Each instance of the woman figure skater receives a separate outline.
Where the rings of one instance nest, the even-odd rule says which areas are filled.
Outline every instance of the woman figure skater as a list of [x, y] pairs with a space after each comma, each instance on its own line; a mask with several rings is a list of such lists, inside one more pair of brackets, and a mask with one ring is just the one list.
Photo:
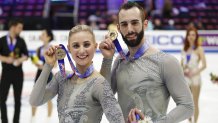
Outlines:
[[[184, 47], [182, 51], [182, 59], [181, 61], [184, 72], [185, 77], [188, 83], [193, 96], [194, 103], [195, 107], [194, 115], [195, 116], [188, 120], [192, 123], [197, 123], [199, 112], [199, 106], [198, 104], [201, 87], [201, 78], [200, 74], [206, 67], [206, 61], [204, 51], [202, 47], [200, 45], [199, 47], [198, 39], [199, 35], [198, 34], [197, 29], [193, 28], [189, 28], [188, 30], [187, 28], [187, 32], [184, 43]], [[201, 66], [200, 64], [201, 62]]]
[[[34, 81], [36, 82], [38, 78], [42, 71], [43, 66], [45, 63], [45, 59], [43, 55], [44, 51], [48, 49], [50, 45], [50, 42], [53, 41], [54, 36], [53, 35], [52, 31], [49, 29], [44, 29], [42, 32], [41, 36], [40, 34], [40, 39], [43, 43], [43, 45], [38, 48], [36, 52], [37, 54], [36, 58], [37, 57], [41, 62], [37, 61], [39, 62], [33, 62], [33, 63], [38, 69], [36, 74], [35, 79]], [[48, 118], [50, 118], [52, 113], [52, 104], [51, 100], [48, 100], [47, 105], [48, 105], [47, 109], [48, 107]], [[37, 108], [33, 106], [32, 109], [32, 118], [33, 122], [35, 120], [35, 116]], [[51, 80], [53, 75], [52, 72], [50, 72], [49, 77], [47, 82], [48, 84]]]
[[[34, 106], [41, 105], [51, 99], [56, 95], [58, 95], [57, 104], [58, 110], [58, 114], [60, 123], [100, 123], [102, 117], [103, 111], [110, 123], [125, 123], [121, 109], [117, 101], [114, 96], [110, 86], [106, 79], [95, 70], [93, 66], [92, 60], [95, 52], [96, 52], [97, 44], [95, 40], [95, 36], [89, 26], [83, 25], [79, 25], [72, 28], [69, 33], [68, 42], [67, 48], [76, 64], [76, 72], [64, 72], [64, 71], [56, 73], [48, 85], [47, 86], [47, 81], [50, 73], [58, 57], [58, 62], [59, 60], [58, 55], [56, 54], [59, 49], [64, 49], [63, 46], [52, 46], [46, 51], [44, 55], [45, 59], [45, 64], [39, 77], [32, 91], [30, 99], [30, 103]], [[59, 67], [63, 69], [63, 63], [61, 66], [59, 62]], [[62, 52], [60, 52], [60, 55], [63, 55]]]

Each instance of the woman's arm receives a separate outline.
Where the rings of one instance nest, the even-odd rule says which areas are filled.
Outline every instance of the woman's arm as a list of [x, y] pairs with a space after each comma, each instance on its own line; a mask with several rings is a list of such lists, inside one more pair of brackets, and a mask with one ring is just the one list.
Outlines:
[[201, 67], [199, 67], [199, 68], [196, 72], [195, 74], [200, 74], [206, 67], [206, 60], [204, 50], [202, 47], [199, 47], [198, 50], [199, 56], [201, 63]]
[[93, 98], [97, 99], [100, 103], [106, 116], [110, 123], [125, 123], [124, 117], [121, 110], [120, 106], [115, 98], [110, 86], [108, 82], [103, 78], [98, 78], [93, 90]]
[[54, 97], [57, 94], [58, 90], [58, 83], [56, 79], [57, 75], [58, 76], [56, 73], [55, 78], [54, 76], [48, 85], [47, 86], [47, 81], [49, 77], [49, 75], [52, 69], [52, 66], [51, 66], [47, 64], [45, 64], [39, 77], [36, 82], [36, 84], [35, 84], [30, 96], [30, 101], [29, 99], [30, 104], [34, 106], [38, 106], [43, 104]]

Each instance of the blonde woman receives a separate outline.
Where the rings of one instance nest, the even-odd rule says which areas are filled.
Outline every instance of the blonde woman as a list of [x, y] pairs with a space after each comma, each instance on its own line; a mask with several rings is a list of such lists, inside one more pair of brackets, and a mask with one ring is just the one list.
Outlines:
[[76, 64], [76, 72], [71, 71], [65, 72], [57, 72], [47, 86], [47, 80], [52, 69], [54, 65], [57, 60], [57, 56], [55, 54], [64, 46], [52, 46], [45, 52], [44, 57], [46, 62], [38, 79], [31, 94], [30, 103], [35, 106], [41, 105], [51, 99], [56, 95], [58, 95], [57, 103], [59, 119], [59, 123], [100, 123], [102, 117], [103, 111], [110, 123], [125, 123], [124, 118], [120, 107], [114, 96], [109, 84], [104, 77], [95, 70], [93, 65], [92, 60], [96, 51], [97, 45], [94, 34], [90, 27], [85, 25], [79, 25], [72, 28], [69, 33], [68, 43], [67, 47], [72, 57]]

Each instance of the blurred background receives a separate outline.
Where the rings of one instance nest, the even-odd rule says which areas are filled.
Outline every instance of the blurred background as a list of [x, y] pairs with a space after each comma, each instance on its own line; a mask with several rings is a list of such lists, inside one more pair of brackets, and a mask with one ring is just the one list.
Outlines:
[[[199, 121], [198, 123], [218, 123], [218, 85], [211, 82], [209, 74], [212, 72], [218, 75], [218, 59], [217, 55], [218, 51], [218, 0], [128, 0], [130, 1], [135, 1], [145, 8], [149, 22], [148, 27], [144, 34], [153, 45], [162, 50], [173, 55], [180, 61], [181, 59], [181, 52], [185, 35], [186, 29], [195, 26], [199, 31], [200, 36], [199, 39], [205, 51], [207, 63], [207, 68], [202, 73], [202, 88], [199, 101], [200, 108]], [[30, 54], [34, 54], [37, 48], [42, 45], [42, 42], [38, 39], [42, 29], [47, 28], [51, 28], [54, 33], [54, 43], [58, 44], [61, 43], [66, 45], [69, 31], [72, 27], [78, 24], [86, 24], [91, 26], [94, 30], [97, 42], [100, 42], [108, 31], [106, 30], [116, 28], [117, 20], [117, 12], [122, 3], [128, 1], [126, 0], [0, 0], [0, 37], [7, 34], [8, 27], [8, 23], [11, 18], [22, 18], [24, 22], [24, 30], [20, 35], [25, 39]], [[24, 85], [22, 95], [21, 123], [58, 123], [57, 109], [56, 104], [56, 98], [52, 100], [53, 104], [53, 113], [51, 118], [47, 119], [47, 105], [40, 106], [37, 111], [35, 121], [31, 117], [31, 107], [28, 101], [34, 83], [34, 79], [37, 69], [29, 59], [23, 66], [25, 77]], [[8, 109], [9, 123], [11, 123], [13, 118], [14, 106], [13, 90], [11, 88], [7, 102]], [[101, 64], [102, 56], [98, 49], [93, 61], [95, 67], [99, 71]], [[175, 103], [171, 99], [169, 107], [169, 110], [175, 107]], [[101, 123], [108, 123], [104, 115]], [[124, 46], [121, 38], [119, 34], [119, 40], [122, 46]], [[58, 68], [54, 68], [54, 72], [58, 72]], [[181, 123], [189, 123], [185, 121]]]
[[[118, 9], [123, 2], [128, 0], [0, 0], [0, 30], [4, 30], [7, 29], [7, 24], [8, 20], [12, 17], [22, 17], [25, 22], [25, 30], [39, 30], [45, 27], [49, 27], [60, 30], [69, 29], [73, 26], [77, 24], [86, 24], [91, 25], [94, 29], [105, 30], [111, 24], [116, 22], [116, 16]], [[136, 1], [142, 5], [145, 9], [147, 13], [147, 18], [151, 21], [150, 26], [151, 25], [149, 29], [154, 30], [183, 30], [190, 26], [195, 26], [201, 30], [214, 30], [218, 28], [218, 0], [129, 0], [132, 1]]]

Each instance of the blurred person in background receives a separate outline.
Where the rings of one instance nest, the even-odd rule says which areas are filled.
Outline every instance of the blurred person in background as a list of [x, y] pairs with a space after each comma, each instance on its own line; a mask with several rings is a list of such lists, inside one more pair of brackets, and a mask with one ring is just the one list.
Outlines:
[[[199, 114], [199, 104], [198, 106], [200, 92], [201, 88], [201, 77], [200, 75], [202, 71], [206, 68], [206, 61], [205, 57], [204, 50], [200, 45], [199, 47], [198, 37], [199, 37], [197, 29], [193, 27], [190, 27], [187, 31], [182, 52], [182, 57], [181, 62], [184, 72], [185, 77], [187, 81], [193, 96], [195, 108], [194, 117], [190, 118], [190, 123], [197, 123], [198, 118]], [[201, 66], [200, 64], [201, 62]]]
[[166, 30], [176, 30], [175, 26], [174, 25], [174, 20], [173, 19], [169, 19], [168, 21], [168, 25], [167, 25], [163, 28]]
[[108, 26], [108, 30], [113, 30], [117, 31], [117, 23], [118, 19], [117, 21], [117, 15], [116, 14], [112, 14], [111, 17], [111, 22]]
[[21, 104], [21, 96], [23, 84], [24, 77], [22, 67], [22, 63], [28, 59], [28, 52], [26, 44], [23, 38], [22, 39], [19, 35], [23, 29], [23, 24], [22, 20], [18, 19], [14, 19], [9, 22], [9, 31], [7, 35], [0, 38], [0, 60], [2, 63], [2, 73], [0, 87], [0, 97], [1, 117], [2, 123], [8, 123], [6, 102], [11, 84], [13, 87], [15, 106], [13, 123], [19, 123], [20, 112]]
[[164, 29], [162, 24], [161, 19], [160, 17], [156, 17], [155, 19], [154, 17], [153, 26], [154, 28], [152, 29], [157, 30], [163, 30]]
[[[36, 52], [36, 56], [39, 60], [38, 61], [34, 61], [33, 63], [38, 69], [36, 74], [35, 79], [34, 81], [36, 82], [38, 78], [42, 71], [43, 66], [45, 63], [44, 52], [49, 48], [51, 40], [52, 42], [54, 38], [52, 31], [49, 29], [44, 29], [42, 32], [41, 36], [40, 34], [40, 39], [43, 43], [43, 45], [38, 48]], [[48, 116], [50, 119], [52, 112], [52, 103], [50, 99], [47, 103], [48, 105]], [[36, 109], [37, 109], [36, 107], [32, 107], [32, 121], [36, 120], [35, 119]], [[52, 71], [49, 75], [49, 77], [47, 82], [48, 84], [51, 80], [53, 76]]]

